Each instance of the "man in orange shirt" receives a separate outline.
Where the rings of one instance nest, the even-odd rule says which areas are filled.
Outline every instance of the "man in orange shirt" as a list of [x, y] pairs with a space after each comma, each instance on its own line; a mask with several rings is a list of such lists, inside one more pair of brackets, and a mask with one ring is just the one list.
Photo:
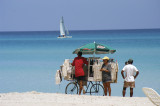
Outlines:
[[88, 62], [86, 58], [82, 57], [82, 52], [79, 51], [77, 55], [77, 57], [75, 57], [73, 62], [72, 65], [73, 66], [75, 66], [75, 76], [79, 83], [80, 88], [79, 91], [79, 95], [80, 95], [83, 88], [83, 84], [84, 76], [85, 75], [84, 72], [83, 68], [84, 64], [88, 65]]

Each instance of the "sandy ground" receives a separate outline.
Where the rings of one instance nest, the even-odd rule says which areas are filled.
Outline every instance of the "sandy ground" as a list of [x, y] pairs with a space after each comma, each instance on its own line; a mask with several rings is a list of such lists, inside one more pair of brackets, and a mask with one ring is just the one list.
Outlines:
[[0, 96], [0, 106], [154, 106], [149, 100], [147, 97], [131, 97], [133, 98], [127, 97], [114, 97], [102, 96], [98, 96], [80, 95], [82, 96], [76, 95], [71, 95], [52, 93], [43, 93], [32, 91], [33, 92], [17, 93], [1, 93]]

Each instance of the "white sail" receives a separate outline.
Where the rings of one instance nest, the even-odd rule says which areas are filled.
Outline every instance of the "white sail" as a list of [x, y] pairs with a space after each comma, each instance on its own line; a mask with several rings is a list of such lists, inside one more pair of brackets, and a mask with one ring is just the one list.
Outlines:
[[64, 24], [63, 15], [60, 21], [60, 35], [56, 38], [72, 38], [72, 36], [66, 36], [66, 34], [69, 35], [69, 33], [68, 29], [65, 28]]
[[66, 32], [68, 36], [69, 34], [69, 32], [67, 28], [66, 27]]
[[62, 17], [60, 21], [60, 35], [65, 36], [65, 29], [63, 17]]

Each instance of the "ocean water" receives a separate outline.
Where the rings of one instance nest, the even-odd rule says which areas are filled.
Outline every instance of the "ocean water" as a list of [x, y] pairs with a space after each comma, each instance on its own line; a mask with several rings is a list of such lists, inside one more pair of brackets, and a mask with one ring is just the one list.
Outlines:
[[[141, 89], [144, 87], [150, 87], [154, 89], [160, 94], [160, 33], [160, 29], [151, 29], [149, 30], [112, 30], [108, 31], [104, 30], [95, 31], [97, 30], [89, 31], [70, 31], [70, 35], [74, 38], [68, 39], [56, 39], [60, 32], [56, 31], [36, 32], [0, 32], [0, 93], [15, 92], [22, 92], [35, 91], [39, 92], [60, 93], [64, 93], [65, 88], [69, 81], [63, 80], [60, 85], [55, 85], [55, 74], [60, 65], [62, 65], [65, 59], [73, 59], [76, 55], [72, 53], [75, 49], [85, 44], [94, 42], [105, 44], [117, 50], [115, 54], [111, 54], [95, 55], [98, 57], [102, 57], [107, 56], [113, 58], [117, 60], [119, 64], [118, 83], [111, 84], [112, 96], [122, 96], [123, 80], [120, 72], [124, 65], [124, 62], [131, 58], [134, 60], [134, 64], [138, 69], [140, 73], [136, 80], [136, 87], [134, 90], [134, 96], [138, 96], [142, 97], [145, 96]], [[129, 96], [129, 87], [126, 92], [126, 96]], [[90, 57], [93, 55], [82, 55], [85, 57]]]

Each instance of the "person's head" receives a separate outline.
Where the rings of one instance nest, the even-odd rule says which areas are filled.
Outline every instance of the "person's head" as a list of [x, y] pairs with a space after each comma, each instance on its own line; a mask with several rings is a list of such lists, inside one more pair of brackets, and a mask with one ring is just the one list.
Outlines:
[[82, 56], [82, 52], [80, 51], [76, 54], [81, 57]]
[[107, 63], [108, 63], [109, 59], [109, 57], [105, 56], [103, 59], [104, 64]]
[[130, 58], [128, 61], [128, 64], [132, 64], [133, 62], [132, 58], [131, 60]]
[[125, 64], [126, 66], [128, 63], [128, 61], [126, 61]]

